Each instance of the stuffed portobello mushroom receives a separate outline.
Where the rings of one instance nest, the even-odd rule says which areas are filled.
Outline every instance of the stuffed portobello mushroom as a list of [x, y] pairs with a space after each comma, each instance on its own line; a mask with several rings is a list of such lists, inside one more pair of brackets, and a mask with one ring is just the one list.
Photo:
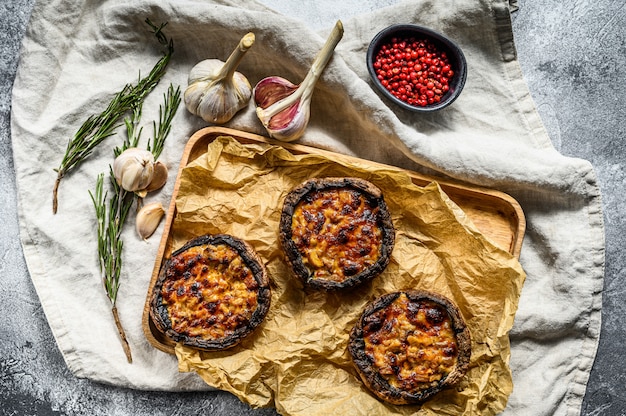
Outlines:
[[329, 290], [350, 288], [376, 277], [387, 267], [395, 241], [395, 232], [392, 219], [380, 189], [368, 181], [358, 178], [344, 177], [342, 178], [317, 178], [311, 179], [297, 186], [288, 193], [284, 201], [280, 222], [280, 241], [287, 263], [293, 274], [303, 282], [305, 286], [317, 289]]
[[430, 292], [417, 290], [409, 290], [385, 294], [368, 304], [351, 332], [348, 347], [355, 368], [365, 386], [376, 396], [383, 401], [398, 405], [421, 403], [441, 391], [458, 383], [467, 372], [471, 353], [471, 344], [470, 333], [456, 305], [442, 295]]
[[171, 255], [162, 268], [153, 290], [151, 302], [150, 316], [154, 324], [164, 335], [172, 340], [194, 348], [211, 351], [227, 349], [236, 345], [249, 335], [263, 322], [270, 307], [271, 295], [269, 280], [265, 267], [255, 250], [247, 242], [229, 235], [217, 234], [200, 236], [190, 241]]

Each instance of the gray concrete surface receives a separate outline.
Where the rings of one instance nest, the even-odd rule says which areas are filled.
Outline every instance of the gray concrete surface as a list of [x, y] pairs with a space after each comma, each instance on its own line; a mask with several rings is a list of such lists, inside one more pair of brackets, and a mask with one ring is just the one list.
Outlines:
[[[601, 341], [583, 404], [582, 415], [626, 415], [626, 323], [626, 290], [623, 283], [626, 276], [626, 258], [622, 254], [626, 236], [626, 194], [624, 190], [626, 162], [626, 106], [622, 102], [626, 84], [623, 72], [626, 65], [626, 4], [621, 0], [582, 0], [574, 2], [558, 2], [547, 0], [518, 0], [519, 10], [514, 13], [514, 30], [520, 63], [529, 88], [554, 144], [563, 154], [589, 160], [596, 169], [603, 195], [606, 236], [606, 267]], [[19, 48], [34, 0], [0, 0], [0, 199], [0, 415], [162, 415], [185, 414], [236, 415], [274, 415], [274, 410], [252, 410], [226, 393], [171, 394], [133, 391], [106, 386], [75, 378], [67, 370], [54, 341], [28, 274], [18, 238], [16, 190], [11, 151], [10, 122], [10, 94], [18, 62]]]

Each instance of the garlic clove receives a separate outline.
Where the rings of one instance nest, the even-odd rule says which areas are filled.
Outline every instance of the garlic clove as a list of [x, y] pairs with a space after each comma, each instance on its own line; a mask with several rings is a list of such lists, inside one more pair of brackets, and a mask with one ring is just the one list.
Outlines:
[[293, 101], [290, 106], [284, 106], [277, 112], [265, 111], [274, 104], [282, 105], [282, 100], [290, 96], [300, 87], [281, 77], [274, 76], [265, 78], [258, 82], [254, 90], [254, 99], [258, 106], [256, 110], [257, 115], [272, 137], [280, 140], [287, 141], [300, 137], [307, 125], [310, 112], [306, 106], [300, 106], [300, 100]]
[[246, 77], [236, 70], [244, 55], [253, 44], [255, 40], [254, 33], [248, 33], [240, 41], [225, 63], [215, 58], [204, 60], [194, 66], [190, 72], [188, 79], [188, 86], [184, 93], [184, 102], [188, 111], [210, 123], [217, 124], [223, 124], [229, 121], [235, 114], [248, 105], [252, 95], [252, 88]]
[[253, 94], [256, 105], [257, 116], [271, 137], [287, 142], [299, 139], [303, 134], [308, 124], [310, 116], [310, 103], [314, 87], [331, 57], [336, 46], [343, 36], [343, 24], [338, 20], [326, 42], [318, 54], [302, 83], [294, 89], [294, 84], [280, 77], [269, 77], [262, 80], [256, 85]]
[[165, 214], [165, 210], [160, 202], [155, 202], [153, 203], [147, 204], [141, 207], [137, 214], [136, 221], [136, 231], [143, 240], [147, 240], [156, 230], [161, 220]]
[[168, 169], [166, 165], [160, 161], [156, 161], [154, 164], [153, 175], [152, 179], [150, 183], [145, 190], [146, 193], [155, 191], [159, 189], [165, 185], [167, 181], [168, 177]]
[[147, 187], [151, 182], [154, 170], [154, 159], [153, 154], [149, 151], [137, 148], [128, 148], [115, 159], [113, 165], [113, 172], [117, 183], [125, 190], [131, 192], [139, 191]]
[[254, 89], [254, 95], [255, 103], [260, 107], [264, 109], [290, 95], [296, 90], [298, 89], [298, 85], [293, 84], [288, 80], [284, 78], [276, 76], [268, 77], [263, 79], [257, 83]]

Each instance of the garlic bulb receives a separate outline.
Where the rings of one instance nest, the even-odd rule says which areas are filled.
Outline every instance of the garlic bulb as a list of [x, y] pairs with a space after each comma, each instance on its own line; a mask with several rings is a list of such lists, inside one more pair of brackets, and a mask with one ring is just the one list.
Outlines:
[[277, 76], [265, 78], [258, 82], [254, 89], [254, 99], [257, 107], [256, 112], [259, 119], [271, 137], [287, 142], [296, 140], [302, 136], [308, 124], [310, 115], [310, 102], [314, 88], [329, 60], [336, 46], [343, 36], [343, 26], [341, 20], [337, 22], [325, 44], [318, 54], [309, 71], [300, 85], [296, 85], [285, 79]]
[[184, 100], [187, 110], [193, 114], [199, 116], [207, 122], [215, 124], [223, 124], [227, 122], [240, 110], [247, 106], [252, 96], [252, 88], [246, 77], [236, 70], [245, 53], [253, 45], [255, 38], [254, 33], [248, 33], [240, 41], [225, 63], [217, 59], [211, 59], [203, 60], [191, 69], [188, 79], [188, 86], [184, 93]]
[[147, 204], [141, 207], [137, 214], [136, 221], [136, 230], [140, 237], [145, 240], [149, 238], [154, 233], [165, 213], [165, 211], [161, 203], [157, 202]]
[[128, 148], [114, 159], [113, 168], [114, 176], [118, 184], [127, 191], [134, 192], [146, 189], [152, 180], [154, 169], [154, 159], [153, 154], [149, 151], [137, 148]]

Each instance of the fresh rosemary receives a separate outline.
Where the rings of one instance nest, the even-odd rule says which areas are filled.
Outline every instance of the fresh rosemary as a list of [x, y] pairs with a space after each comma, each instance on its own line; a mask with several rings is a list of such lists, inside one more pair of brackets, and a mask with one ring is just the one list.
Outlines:
[[126, 138], [122, 147], [120, 149], [119, 147], [114, 149], [114, 155], [115, 157], [119, 156], [122, 152], [128, 148], [137, 146], [142, 132], [143, 128], [136, 129], [141, 119], [143, 103], [141, 103], [133, 109], [132, 117], [126, 117], [124, 121], [126, 128], [127, 133]]
[[136, 198], [134, 193], [126, 191], [118, 185], [111, 171], [110, 173], [110, 182], [113, 189], [113, 195], [107, 207], [106, 201], [108, 192], [103, 194], [104, 173], [98, 176], [96, 183], [95, 195], [90, 192], [98, 222], [98, 247], [99, 263], [105, 289], [112, 306], [112, 313], [128, 362], [133, 362], [129, 344], [126, 337], [125, 332], [120, 320], [116, 305], [121, 275], [123, 242], [121, 238], [122, 230], [128, 214]]
[[166, 138], [169, 134], [171, 127], [172, 120], [176, 112], [181, 101], [180, 94], [180, 89], [179, 85], [176, 89], [170, 84], [167, 92], [164, 96], [164, 105], [159, 107], [159, 123], [153, 122], [153, 129], [154, 133], [153, 137], [152, 146], [148, 145], [147, 150], [151, 151], [155, 160], [157, 160], [163, 149]]
[[[120, 285], [123, 243], [121, 233], [128, 214], [136, 198], [134, 193], [125, 191], [116, 181], [110, 166], [110, 182], [114, 193], [107, 207], [106, 201], [108, 194], [103, 192], [104, 174], [97, 175], [95, 194], [89, 192], [94, 206], [98, 223], [97, 232], [97, 242], [100, 272], [103, 278], [103, 284], [108, 298], [112, 306], [112, 312], [125, 354], [129, 363], [132, 362], [132, 354], [116, 306], [117, 296]], [[127, 134], [122, 146], [114, 149], [115, 158], [127, 148], [137, 146], [141, 132], [136, 130], [141, 114], [142, 105], [138, 105], [133, 109], [132, 118], [126, 118], [125, 122]]]
[[115, 95], [105, 110], [100, 115], [91, 115], [81, 126], [74, 136], [68, 143], [64, 156], [58, 168], [56, 169], [57, 175], [53, 190], [53, 213], [57, 213], [58, 205], [58, 188], [63, 177], [73, 170], [88, 158], [97, 145], [113, 134], [115, 130], [119, 125], [119, 120], [129, 111], [133, 110], [144, 101], [145, 97], [153, 90], [164, 74], [173, 52], [173, 41], [162, 32], [167, 23], [157, 26], [147, 19], [146, 23], [150, 26], [159, 43], [167, 47], [165, 54], [155, 65], [147, 76], [139, 79], [137, 85], [128, 84], [124, 86], [122, 90]]

